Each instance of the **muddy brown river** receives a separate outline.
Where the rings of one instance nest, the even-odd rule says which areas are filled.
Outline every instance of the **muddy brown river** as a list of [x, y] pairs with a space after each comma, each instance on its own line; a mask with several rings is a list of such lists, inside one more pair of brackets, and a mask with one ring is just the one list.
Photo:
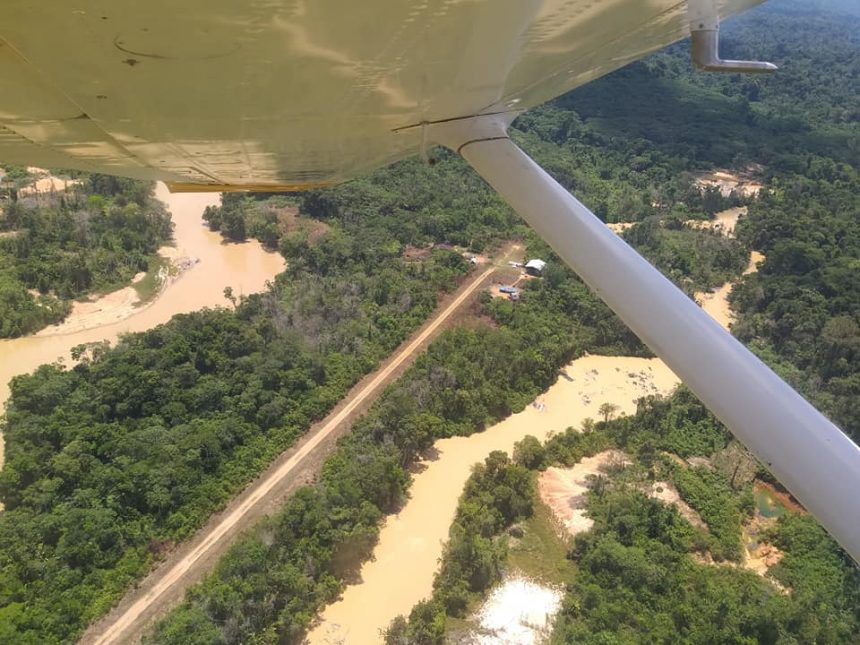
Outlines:
[[347, 587], [339, 600], [324, 609], [319, 624], [309, 634], [306, 642], [312, 645], [367, 645], [383, 642], [380, 633], [397, 614], [408, 614], [415, 603], [431, 595], [433, 578], [462, 491], [473, 464], [482, 461], [495, 449], [511, 453], [514, 444], [530, 433], [543, 441], [554, 431], [560, 432], [571, 426], [577, 429], [586, 417], [600, 419], [598, 409], [602, 403], [615, 403], [618, 414], [635, 414], [637, 399], [650, 394], [667, 394], [679, 383], [678, 379], [661, 360], [629, 357], [585, 356], [569, 364], [558, 381], [523, 411], [509, 417], [481, 433], [436, 441], [434, 458], [421, 464], [410, 488], [410, 499], [400, 512], [385, 519], [372, 559], [361, 566], [359, 583]]
[[[157, 298], [122, 320], [102, 324], [96, 319], [93, 326], [73, 333], [55, 333], [49, 328], [36, 335], [0, 340], [0, 410], [9, 396], [9, 382], [14, 376], [31, 372], [40, 365], [62, 359], [67, 365], [71, 363], [70, 349], [79, 344], [104, 340], [115, 341], [121, 334], [146, 330], [169, 320], [174, 314], [192, 312], [206, 307], [229, 306], [223, 294], [225, 287], [230, 286], [236, 295], [261, 291], [269, 280], [284, 269], [285, 263], [280, 254], [268, 252], [256, 241], [234, 244], [225, 244], [219, 234], [209, 231], [201, 218], [205, 206], [219, 204], [218, 193], [192, 194], [170, 194], [160, 182], [156, 190], [157, 197], [168, 205], [174, 223], [175, 255], [193, 260], [188, 269], [166, 287]], [[0, 441], [0, 466], [3, 458], [3, 443]]]
[[[603, 403], [616, 404], [619, 415], [635, 413], [637, 399], [645, 395], [670, 393], [680, 381], [661, 360], [630, 357], [587, 356], [570, 363], [556, 383], [525, 410], [511, 416], [481, 433], [436, 441], [434, 459], [423, 463], [414, 477], [409, 501], [399, 513], [385, 519], [372, 559], [361, 566], [359, 583], [347, 586], [341, 598], [325, 608], [305, 642], [309, 645], [362, 645], [382, 642], [381, 631], [399, 614], [407, 614], [416, 603], [431, 596], [433, 579], [460, 495], [473, 465], [483, 460], [494, 450], [512, 451], [514, 444], [529, 433], [543, 441], [552, 433], [579, 426], [586, 417], [599, 418], [598, 408]], [[733, 320], [727, 297], [733, 284], [727, 283], [712, 293], [696, 295], [704, 309], [727, 329]], [[719, 213], [706, 227], [718, 227], [724, 235], [733, 235], [738, 218], [746, 209], [736, 208]], [[746, 273], [752, 272], [765, 257], [754, 251]], [[624, 231], [625, 225], [610, 226], [617, 232]]]

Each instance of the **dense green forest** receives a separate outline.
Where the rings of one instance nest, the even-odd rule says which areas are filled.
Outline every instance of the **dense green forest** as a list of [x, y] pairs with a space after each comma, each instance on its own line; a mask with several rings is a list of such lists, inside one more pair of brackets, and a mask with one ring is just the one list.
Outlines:
[[742, 314], [734, 332], [740, 339], [754, 347], [765, 359], [782, 367], [793, 383], [857, 441], [860, 437], [860, 287], [857, 276], [860, 265], [860, 173], [858, 169], [813, 163], [805, 174], [793, 174], [775, 184], [774, 189], [750, 207], [749, 217], [739, 225], [738, 236], [753, 248], [762, 251], [767, 258], [756, 274], [748, 276], [732, 295], [733, 306]]
[[401, 616], [392, 621], [385, 635], [386, 643], [393, 645], [413, 643], [443, 643], [446, 631], [446, 614], [462, 615], [475, 595], [500, 580], [505, 562], [507, 545], [503, 531], [517, 521], [531, 515], [535, 504], [532, 476], [527, 468], [511, 462], [505, 452], [493, 451], [482, 464], [476, 464], [464, 488], [441, 560], [440, 570], [435, 579], [432, 599], [420, 603], [414, 607], [408, 620]]
[[78, 184], [71, 184], [65, 192], [37, 197], [19, 195], [15, 187], [29, 179], [18, 168], [7, 174], [0, 209], [0, 338], [24, 335], [63, 319], [71, 309], [71, 301], [94, 293], [112, 290], [128, 284], [136, 273], [148, 270], [155, 251], [172, 237], [172, 223], [162, 204], [152, 197], [154, 184], [96, 174], [77, 174]]
[[[205, 215], [210, 226], [232, 239], [256, 237], [288, 258], [289, 268], [266, 293], [235, 300], [235, 308], [185, 315], [149, 332], [128, 336], [114, 349], [94, 348], [74, 370], [50, 366], [14, 381], [4, 427], [7, 463], [0, 475], [0, 496], [7, 509], [0, 518], [0, 642], [35, 643], [67, 642], [110, 606], [173, 541], [187, 536], [333, 404], [431, 312], [439, 292], [452, 288], [469, 268], [460, 255], [442, 248], [417, 263], [403, 260], [406, 248], [445, 242], [481, 251], [513, 238], [526, 238], [530, 253], [550, 260], [543, 281], [530, 281], [520, 302], [482, 299], [479, 324], [446, 332], [358, 423], [326, 463], [316, 485], [304, 488], [276, 514], [249, 533], [148, 639], [160, 643], [294, 642], [371, 551], [381, 517], [401, 504], [408, 492], [408, 467], [436, 438], [475, 432], [521, 408], [554, 381], [561, 366], [584, 351], [645, 355], [640, 343], [453, 154], [442, 152], [434, 167], [408, 160], [346, 185], [293, 198], [228, 195]], [[730, 52], [774, 59], [804, 82], [755, 78], [756, 89], [741, 89], [749, 79], [691, 75], [683, 45], [658, 54], [519, 117], [513, 137], [607, 221], [639, 221], [628, 238], [689, 292], [737, 277], [752, 246], [769, 256], [759, 275], [747, 277], [735, 297], [738, 334], [849, 430], [858, 432], [857, 296], [846, 275], [858, 262], [857, 115], [850, 80], [857, 70], [857, 22], [846, 16], [810, 18], [802, 3], [786, 1], [742, 17], [724, 31]], [[594, 535], [614, 540], [646, 567], [652, 546], [668, 579], [693, 581], [739, 602], [765, 589], [763, 581], [688, 570], [690, 547], [732, 560], [738, 555], [732, 536], [747, 507], [718, 480], [694, 470], [675, 478], [715, 528], [706, 536], [690, 532], [677, 518], [621, 488], [634, 527], [656, 514], [650, 540], [627, 544], [612, 519], [599, 523]], [[789, 551], [777, 575], [800, 596], [766, 601], [782, 634], [830, 639], [856, 627], [856, 583], [842, 553], [809, 517], [785, 520], [775, 541]], [[728, 437], [688, 394], [667, 403], [650, 402], [636, 418], [660, 436], [640, 446], [641, 433], [622, 423], [610, 424], [605, 435], [647, 461], [659, 449], [686, 456], [725, 450]], [[720, 165], [744, 169], [748, 163], [761, 163], [769, 194], [752, 203], [735, 242], [681, 225], [739, 201], [696, 188], [694, 172]], [[574, 459], [578, 439], [572, 434], [550, 444], [531, 466]], [[560, 628], [608, 636], [599, 620], [589, 624], [565, 610]], [[743, 615], [743, 634], [751, 634], [752, 608]], [[591, 551], [586, 543], [575, 555], [579, 566]], [[820, 625], [810, 625], [818, 610], [827, 612]], [[624, 595], [596, 599], [617, 606]], [[110, 214], [115, 206], [109, 195], [101, 205]], [[682, 607], [696, 608], [692, 591]]]
[[[318, 609], [336, 596], [345, 580], [368, 555], [377, 535], [380, 518], [403, 503], [409, 483], [408, 466], [438, 438], [473, 433], [523, 407], [555, 380], [558, 367], [585, 350], [636, 350], [624, 344], [632, 338], [582, 285], [566, 280], [555, 290], [547, 281], [527, 291], [518, 310], [529, 312], [501, 323], [507, 308], [489, 309], [487, 315], [498, 315], [500, 327], [456, 328], [443, 334], [355, 425], [323, 467], [319, 484], [302, 489], [284, 508], [229, 550], [211, 577], [190, 592], [187, 602], [159, 624], [151, 642], [180, 643], [244, 642], [256, 638], [263, 642], [298, 641]], [[593, 329], [605, 329], [599, 345]], [[572, 316], [563, 314], [570, 307], [577, 307]], [[536, 331], [534, 323], [539, 318], [544, 326]], [[552, 321], [560, 326], [551, 334]]]
[[[731, 298], [739, 319], [733, 331], [855, 439], [860, 438], [860, 302], [855, 276], [860, 260], [860, 95], [855, 89], [860, 60], [860, 15], [851, 3], [775, 1], [730, 21], [722, 31], [725, 55], [773, 60], [782, 70], [769, 77], [697, 74], [689, 66], [687, 44], [677, 44], [530, 112], [515, 122], [523, 141], [562, 183], [577, 191], [605, 220], [645, 220], [625, 234], [628, 240], [688, 292], [717, 284], [742, 263], [743, 248], [761, 251], [767, 257], [758, 272], [745, 277]], [[673, 239], [681, 221], [728, 205], [707, 192], [696, 192], [688, 172], [716, 165], [743, 170], [757, 167], [768, 189], [749, 204], [748, 215], [739, 221], [737, 242], [703, 237], [695, 243], [717, 260], [706, 269], [691, 261], [690, 238]], [[627, 93], [637, 97], [636, 103], [614, 99]]]
[[236, 312], [221, 309], [180, 316], [148, 332], [126, 336], [113, 351], [95, 347], [72, 371], [48, 364], [31, 376], [14, 378], [3, 431], [8, 446], [0, 486], [5, 511], [0, 517], [0, 590], [0, 641], [44, 643], [68, 640], [90, 619], [104, 612], [131, 580], [139, 576], [168, 541], [184, 538], [346, 393], [347, 389], [406, 337], [434, 308], [438, 292], [454, 287], [470, 266], [457, 252], [436, 250], [422, 263], [403, 262], [398, 241], [385, 216], [362, 218], [361, 225], [331, 213], [320, 236], [310, 240], [300, 229], [285, 235], [281, 245], [291, 267], [268, 292], [237, 301]]
[[[339, 188], [304, 195], [298, 218], [282, 197], [242, 199], [243, 209], [273, 217], [278, 226], [278, 246], [290, 265], [269, 291], [235, 301], [236, 311], [218, 310], [185, 315], [150, 331], [125, 337], [116, 349], [92, 348], [83, 351], [84, 361], [70, 371], [53, 365], [14, 380], [5, 422], [6, 464], [0, 476], [0, 494], [7, 510], [0, 518], [2, 583], [4, 637], [20, 642], [54, 642], [71, 637], [90, 619], [103, 613], [130, 582], [139, 577], [168, 544], [189, 534], [334, 403], [430, 313], [439, 291], [453, 287], [469, 266], [459, 253], [439, 248], [419, 263], [403, 259], [406, 246], [455, 241], [481, 248], [527, 232], [476, 177], [462, 174], [462, 161], [448, 154], [432, 169], [411, 161]], [[530, 285], [521, 308], [496, 300], [487, 311], [507, 327], [497, 333], [469, 332], [434, 359], [457, 375], [440, 383], [438, 370], [420, 387], [444, 422], [427, 417], [398, 430], [408, 443], [398, 461], [405, 465], [438, 436], [471, 432], [518, 409], [555, 380], [557, 368], [583, 350], [632, 353], [644, 351], [638, 341], [569, 270], [552, 261], [545, 280]], [[304, 597], [308, 612], [295, 619], [299, 628], [337, 588], [336, 579], [324, 578], [326, 594]], [[441, 194], [436, 181], [454, 181], [462, 189]], [[487, 361], [494, 376], [488, 381], [473, 366]], [[374, 534], [378, 514], [362, 518]], [[536, 254], [547, 247], [533, 241]], [[363, 444], [356, 449], [378, 451]]]
[[[709, 553], [716, 559], [738, 560], [740, 526], [754, 510], [750, 495], [750, 478], [732, 481], [738, 458], [722, 461], [719, 456], [736, 445], [707, 411], [683, 391], [668, 401], [642, 401], [638, 415], [598, 425], [597, 433], [605, 432], [613, 444], [635, 458], [629, 473], [592, 487], [587, 508], [596, 525], [591, 532], [578, 535], [568, 556], [577, 564], [577, 577], [567, 596], [552, 642], [602, 642], [612, 637], [633, 642], [671, 642], [680, 638], [688, 642], [851, 642], [860, 627], [860, 577], [851, 558], [841, 551], [808, 514], [788, 512], [769, 529], [765, 538], [786, 552], [783, 558], [768, 574], [790, 592], [783, 593], [761, 577], [743, 570], [703, 564], [689, 554]], [[637, 481], [672, 481], [685, 501], [704, 519], [710, 531], [704, 535], [680, 517], [675, 509], [644, 496]], [[692, 419], [698, 419], [700, 433], [712, 439], [687, 454], [710, 458], [711, 469], [681, 465], [664, 455], [673, 451], [673, 435]], [[566, 441], [581, 454], [578, 444], [594, 442], [587, 435], [566, 432]], [[759, 465], [759, 476], [768, 477], [766, 470]]]
[[[860, 203], [857, 182], [858, 121], [856, 79], [858, 67], [858, 20], [842, 15], [824, 17], [800, 3], [783, 3], [739, 19], [724, 41], [731, 56], [787, 59], [788, 74], [745, 84], [737, 77], [691, 75], [683, 47], [674, 47], [525, 116], [517, 124], [543, 122], [541, 111], [552, 118], [549, 137], [567, 137], [571, 127], [642, 138], [634, 151], [646, 153], [618, 171], [628, 179], [633, 163], [653, 170], [664, 153], [686, 158], [685, 168], [722, 164], [767, 163], [768, 191], [752, 204], [738, 231], [742, 244], [768, 256], [759, 273], [747, 277], [732, 299], [740, 319], [734, 331], [857, 438], [858, 408], [858, 301], [849, 268], [858, 268], [857, 236], [860, 231]], [[617, 421], [600, 436], [569, 431], [542, 447], [525, 442], [518, 447], [523, 465], [571, 464], [599, 449], [619, 445], [638, 457], [638, 468], [654, 480], [656, 460], [684, 498], [708, 522], [708, 534], [695, 531], [676, 512], [627, 485], [595, 487], [588, 508], [597, 525], [577, 542], [569, 555], [577, 565], [577, 581], [569, 590], [552, 642], [853, 642], [860, 626], [860, 583], [855, 565], [808, 515], [787, 514], [767, 537], [786, 554], [770, 573], [791, 592], [786, 597], [752, 573], [697, 564], [688, 553], [707, 553], [716, 559], [739, 560], [741, 523], [751, 509], [749, 487], [733, 490], [730, 475], [656, 459], [659, 450], [688, 456], [716, 456], [729, 450], [727, 435], [688, 393], [681, 392], [668, 402], [647, 402], [633, 419]], [[443, 590], [452, 585], [440, 572], [467, 571], [493, 559], [494, 550], [455, 551], [448, 545], [431, 601], [417, 605], [408, 620], [399, 617], [389, 629], [388, 643], [443, 643], [447, 615], [463, 616], [463, 607], [451, 607]], [[683, 285], [697, 273], [676, 243], [673, 254], [650, 236], [670, 236], [691, 201], [676, 185], [650, 192], [665, 214], [657, 225], [647, 204], [636, 205], [635, 217], [646, 220], [625, 236]], [[676, 100], [635, 103], [611, 100], [631, 85], [647, 97], [658, 93]], [[696, 109], [706, 102], [720, 138], [695, 127]], [[575, 177], [555, 171], [578, 189], [598, 181], [594, 176]], [[703, 141], [677, 139], [679, 122]], [[615, 219], [611, 201], [594, 204], [608, 220]], [[804, 49], [817, 54], [791, 64]], [[573, 106], [579, 118], [571, 120], [565, 110]]]

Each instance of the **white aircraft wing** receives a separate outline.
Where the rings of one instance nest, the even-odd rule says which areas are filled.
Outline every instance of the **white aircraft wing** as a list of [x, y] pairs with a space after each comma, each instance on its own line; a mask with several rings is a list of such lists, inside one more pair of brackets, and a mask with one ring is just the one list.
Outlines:
[[[422, 123], [496, 112], [517, 112], [541, 103], [689, 35], [688, 2], [673, 0], [167, 0], [126, 1], [118, 0], [6, 0], [0, 27], [0, 162], [70, 168], [168, 181], [175, 190], [294, 190], [340, 182], [419, 151]], [[716, 0], [716, 11], [723, 17], [757, 4], [759, 0]]]

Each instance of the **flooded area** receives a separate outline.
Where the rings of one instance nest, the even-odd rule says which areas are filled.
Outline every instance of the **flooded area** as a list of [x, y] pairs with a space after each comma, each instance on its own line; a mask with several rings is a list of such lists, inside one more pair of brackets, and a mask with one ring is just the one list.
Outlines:
[[747, 207], [734, 207], [715, 213], [713, 219], [707, 220], [701, 220], [693, 219], [685, 221], [685, 224], [691, 228], [698, 229], [710, 229], [721, 233], [729, 237], [734, 237], [736, 228], [739, 218], [747, 213]]
[[[734, 321], [734, 315], [729, 304], [728, 297], [734, 285], [734, 282], [728, 282], [709, 292], [700, 292], [695, 294], [696, 302], [725, 329], [729, 329]], [[698, 229], [710, 229], [733, 238], [739, 218], [747, 213], [747, 207], [733, 207], [717, 213], [712, 220], [688, 220], [684, 223], [691, 228]], [[752, 251], [748, 265], [742, 275], [754, 272], [765, 258], [760, 252]], [[636, 223], [625, 223], [611, 223], [606, 225], [614, 232], [620, 235]], [[757, 185], [756, 192], [761, 188]]]
[[[85, 300], [73, 301], [71, 313], [63, 320], [53, 325], [48, 326], [36, 332], [34, 336], [44, 336], [65, 335], [100, 327], [128, 318], [137, 313], [150, 302], [141, 302], [137, 285], [141, 284], [147, 276], [146, 271], [136, 275], [132, 281], [132, 286], [127, 287]], [[184, 258], [179, 261], [170, 259], [176, 250], [174, 247], [162, 247], [158, 253], [165, 262], [164, 266], [154, 267], [156, 289], [155, 298], [168, 288], [172, 282], [180, 277], [185, 270], [195, 263], [192, 259]]]
[[[696, 293], [695, 297], [698, 304], [725, 329], [729, 329], [734, 321], [735, 317], [734, 313], [731, 309], [728, 298], [734, 286], [734, 282], [727, 282], [713, 291]], [[746, 275], [755, 272], [766, 257], [758, 251], [752, 251], [749, 263], [742, 275]]]
[[[163, 249], [163, 255], [193, 259], [187, 269], [165, 287], [158, 296], [142, 307], [132, 307], [133, 303], [125, 302], [127, 293], [120, 298], [125, 309], [121, 320], [112, 319], [116, 312], [89, 317], [89, 324], [76, 325], [74, 319], [59, 329], [75, 328], [71, 333], [58, 333], [56, 327], [51, 327], [36, 335], [0, 340], [0, 409], [4, 405], [9, 393], [9, 381], [14, 376], [31, 372], [40, 365], [61, 359], [69, 365], [71, 348], [79, 344], [104, 340], [114, 341], [123, 333], [143, 331], [168, 321], [174, 314], [191, 312], [207, 307], [228, 305], [223, 293], [225, 287], [230, 286], [236, 296], [261, 291], [267, 282], [284, 269], [285, 263], [279, 254], [266, 251], [258, 241], [228, 244], [223, 242], [220, 234], [209, 231], [201, 218], [205, 206], [219, 204], [219, 194], [170, 194], [164, 185], [159, 182], [155, 195], [166, 204], [173, 215], [175, 248]], [[0, 441], [0, 465], [3, 445]]]
[[[530, 434], [543, 441], [552, 433], [579, 426], [585, 418], [600, 418], [598, 410], [604, 402], [617, 406], [616, 414], [634, 414], [636, 400], [649, 394], [669, 394], [680, 381], [661, 360], [630, 357], [585, 356], [566, 366], [557, 382], [525, 409], [480, 433], [437, 441], [432, 456], [416, 467], [409, 501], [400, 512], [385, 519], [373, 559], [362, 566], [359, 583], [348, 586], [340, 600], [326, 607], [316, 628], [307, 636], [309, 644], [382, 642], [380, 633], [397, 614], [407, 614], [416, 603], [430, 595], [434, 576], [462, 489], [474, 463], [482, 462], [493, 449], [511, 452], [515, 443]], [[227, 244], [204, 226], [201, 215], [204, 207], [218, 203], [218, 194], [171, 194], [159, 183], [156, 196], [166, 202], [175, 222], [175, 249], [162, 249], [162, 255], [174, 261], [182, 258], [185, 270], [164, 286], [157, 296], [144, 306], [130, 309], [135, 303], [125, 296], [115, 298], [124, 308], [121, 321], [94, 315], [63, 334], [55, 327], [25, 338], [0, 340], [0, 405], [4, 404], [9, 392], [8, 380], [57, 359], [70, 363], [70, 349], [78, 344], [105, 340], [114, 341], [123, 333], [145, 330], [169, 320], [174, 314], [227, 304], [222, 291], [229, 285], [237, 295], [258, 291], [285, 267], [281, 256], [265, 251], [259, 243]], [[725, 308], [725, 326], [731, 321], [725, 297], [731, 285], [727, 285], [715, 294], [709, 294]], [[721, 222], [722, 231], [730, 233], [731, 222]], [[762, 259], [753, 254], [750, 270]], [[727, 216], [736, 222], [740, 212]], [[704, 307], [722, 323], [712, 308]]]
[[768, 530], [782, 517], [788, 513], [806, 513], [801, 505], [784, 490], [778, 490], [772, 485], [757, 479], [752, 487], [755, 504], [755, 512], [753, 518], [742, 527], [742, 539], [744, 546], [744, 567], [764, 577], [782, 593], [790, 592], [768, 574], [770, 568], [779, 563], [784, 554], [778, 547], [768, 541]]
[[380, 633], [397, 614], [408, 614], [414, 604], [430, 595], [434, 576], [458, 501], [473, 464], [482, 461], [494, 450], [512, 451], [514, 444], [530, 433], [543, 441], [552, 433], [579, 426], [585, 418], [599, 418], [598, 408], [605, 402], [618, 405], [617, 414], [634, 414], [636, 400], [648, 394], [667, 394], [679, 383], [677, 377], [660, 360], [629, 357], [585, 356], [568, 365], [556, 383], [527, 408], [480, 433], [436, 441], [434, 457], [422, 463], [414, 476], [410, 500], [398, 514], [386, 517], [372, 561], [363, 564], [360, 574], [361, 583], [347, 587], [341, 599], [326, 608], [321, 615], [321, 623], [308, 635], [308, 642], [314, 644], [344, 643], [367, 644], [381, 642]]
[[769, 519], [778, 518], [782, 516], [787, 512], [788, 508], [787, 504], [782, 501], [771, 487], [765, 485], [761, 482], [756, 482], [753, 489], [754, 498], [758, 514], [764, 518]]
[[[430, 595], [433, 580], [458, 500], [472, 465], [483, 460], [492, 450], [504, 450], [510, 454], [515, 443], [529, 433], [543, 441], [552, 433], [579, 426], [586, 417], [599, 418], [598, 409], [603, 402], [617, 405], [619, 414], [635, 413], [635, 400], [649, 394], [668, 394], [680, 381], [660, 360], [625, 357], [586, 356], [571, 363], [556, 383], [525, 410], [478, 434], [441, 440], [435, 443], [435, 457], [421, 464], [413, 481], [410, 500], [398, 515], [386, 517], [373, 558], [362, 567], [358, 584], [348, 586], [341, 598], [323, 610], [320, 623], [308, 635], [307, 644], [316, 645], [382, 642], [380, 633], [398, 614], [407, 614], [416, 603]], [[727, 329], [734, 319], [727, 300], [733, 284], [728, 283], [711, 293], [697, 295], [697, 300], [710, 315]], [[745, 213], [746, 208], [733, 208], [719, 213], [706, 225], [732, 237], [739, 217]], [[765, 256], [753, 251], [745, 274], [754, 271]], [[669, 503], [677, 503], [667, 485], [661, 493], [672, 498]], [[610, 225], [617, 232], [623, 231], [628, 225]]]
[[508, 645], [535, 645], [546, 641], [550, 633], [555, 614], [560, 610], [564, 596], [563, 589], [547, 586], [521, 576], [517, 575], [507, 578], [491, 592], [474, 619], [478, 628], [463, 641], [468, 645], [494, 645], [500, 643]]

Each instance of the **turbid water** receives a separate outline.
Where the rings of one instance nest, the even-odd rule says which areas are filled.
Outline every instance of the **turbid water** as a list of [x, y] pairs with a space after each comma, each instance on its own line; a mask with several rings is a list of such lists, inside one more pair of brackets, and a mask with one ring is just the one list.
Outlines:
[[773, 495], [769, 489], [761, 485], [756, 485], [753, 490], [756, 506], [758, 511], [761, 516], [768, 519], [782, 517], [786, 511], [786, 507], [777, 497]]
[[[67, 365], [71, 362], [70, 351], [75, 345], [106, 340], [114, 343], [121, 334], [146, 330], [168, 321], [175, 314], [195, 311], [205, 307], [230, 306], [223, 294], [225, 287], [231, 286], [235, 295], [253, 293], [264, 289], [267, 282], [284, 269], [284, 260], [279, 254], [268, 252], [256, 241], [234, 244], [225, 244], [219, 234], [209, 231], [202, 219], [204, 207], [218, 204], [218, 194], [170, 194], [164, 185], [159, 183], [155, 195], [166, 204], [173, 217], [176, 255], [196, 260], [180, 277], [169, 285], [158, 297], [123, 320], [101, 324], [68, 334], [52, 334], [50, 328], [37, 335], [0, 341], [0, 409], [9, 395], [9, 382], [14, 376], [31, 372], [40, 365], [62, 359]], [[0, 441], [0, 465], [3, 457], [3, 443]]]
[[434, 458], [421, 464], [410, 489], [410, 500], [399, 514], [390, 516], [385, 520], [373, 558], [360, 569], [361, 583], [347, 587], [341, 599], [324, 609], [319, 626], [308, 635], [311, 644], [340, 643], [362, 645], [381, 642], [379, 634], [397, 614], [408, 614], [414, 604], [431, 594], [433, 577], [464, 485], [474, 464], [483, 460], [494, 450], [512, 451], [514, 444], [530, 433], [543, 441], [552, 431], [559, 432], [571, 426], [578, 428], [586, 417], [599, 418], [598, 409], [603, 402], [618, 405], [618, 413], [635, 413], [635, 400], [649, 394], [666, 394], [678, 384], [678, 378], [659, 360], [628, 357], [586, 356], [568, 365], [556, 383], [525, 410], [511, 416], [481, 433], [436, 441]]
[[[398, 614], [407, 614], [415, 604], [431, 594], [433, 580], [459, 497], [473, 464], [480, 462], [493, 450], [504, 450], [510, 454], [514, 444], [529, 433], [543, 440], [551, 433], [578, 426], [587, 417], [598, 418], [598, 408], [603, 402], [618, 405], [617, 413], [634, 413], [636, 400], [648, 394], [668, 394], [680, 381], [661, 360], [627, 357], [586, 356], [568, 365], [561, 378], [529, 407], [481, 433], [436, 441], [434, 459], [422, 464], [412, 483], [409, 501], [399, 514], [385, 519], [372, 560], [362, 565], [359, 583], [348, 586], [339, 600], [325, 608], [316, 627], [308, 635], [307, 644], [324, 645], [337, 643], [361, 645], [382, 642], [380, 633]], [[727, 300], [732, 284], [728, 283], [712, 294], [696, 294], [704, 309], [727, 329], [733, 318]], [[718, 214], [709, 224], [731, 237], [738, 219], [746, 209], [730, 209]], [[752, 272], [763, 259], [761, 254], [753, 253], [746, 273]]]

